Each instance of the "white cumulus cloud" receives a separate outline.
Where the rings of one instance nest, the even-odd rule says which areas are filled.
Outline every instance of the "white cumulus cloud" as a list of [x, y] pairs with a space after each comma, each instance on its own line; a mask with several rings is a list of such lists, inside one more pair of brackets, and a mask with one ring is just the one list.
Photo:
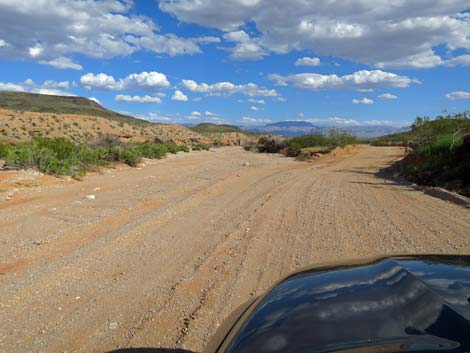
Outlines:
[[283, 76], [277, 74], [273, 74], [268, 77], [278, 85], [285, 86], [292, 84], [294, 88], [309, 90], [323, 90], [346, 89], [373, 89], [385, 87], [392, 87], [403, 88], [407, 87], [412, 83], [419, 83], [419, 81], [411, 79], [406, 76], [402, 76], [392, 73], [379, 70], [361, 70], [348, 75], [340, 76], [334, 74], [328, 75], [313, 73], [305, 73]]
[[470, 66], [470, 54], [464, 54], [466, 55], [461, 55], [445, 61], [444, 61], [443, 65], [453, 67], [458, 66]]
[[320, 59], [315, 57], [304, 57], [296, 60], [295, 65], [298, 66], [319, 66], [320, 64]]
[[0, 91], [7, 91], [26, 92], [42, 94], [48, 95], [71, 96], [75, 96], [75, 94], [68, 92], [70, 85], [70, 81], [61, 81], [47, 80], [41, 83], [37, 83], [29, 78], [24, 81], [16, 83], [6, 82], [0, 82]]
[[173, 95], [172, 94], [171, 100], [175, 101], [186, 102], [188, 101], [188, 97], [182, 92], [180, 90], [176, 90]]
[[36, 93], [46, 95], [65, 96], [74, 96], [76, 95], [62, 90], [50, 88], [36, 88], [31, 91], [31, 93]]
[[463, 100], [470, 99], [470, 92], [464, 91], [457, 91], [450, 93], [446, 94], [446, 97], [451, 100]]
[[380, 0], [350, 0], [346, 1], [332, 0], [233, 0], [229, 1], [211, 0], [183, 0], [175, 1], [159, 0], [161, 10], [172, 14], [182, 21], [220, 29], [228, 33], [239, 32], [247, 24], [255, 24], [257, 33], [243, 38], [239, 35], [239, 43], [252, 43], [257, 47], [252, 49], [261, 56], [271, 53], [284, 53], [294, 50], [309, 50], [318, 54], [341, 58], [383, 68], [428, 68], [443, 64], [443, 60], [433, 49], [438, 46], [444, 46], [451, 55], [459, 49], [470, 50], [470, 17], [466, 11], [469, 7], [468, 0], [438, 0], [416, 1]]
[[95, 102], [96, 103], [101, 105], [101, 103], [99, 99], [95, 97], [89, 97], [88, 99]]
[[279, 95], [277, 91], [273, 89], [268, 89], [263, 87], [259, 87], [256, 83], [251, 83], [238, 85], [231, 82], [219, 82], [212, 84], [202, 83], [198, 83], [192, 80], [182, 80], [182, 83], [185, 88], [193, 92], [200, 93], [215, 96], [226, 96], [236, 94], [242, 94], [253, 97], [255, 96], [276, 97]]
[[42, 64], [53, 66], [53, 67], [61, 69], [66, 69], [81, 70], [84, 68], [79, 64], [75, 63], [72, 59], [65, 57], [62, 56], [52, 60], [40, 60], [39, 63]]
[[0, 91], [7, 91], [22, 92], [26, 91], [26, 90], [23, 85], [15, 83], [7, 82], [0, 82]]
[[88, 73], [80, 77], [80, 83], [88, 89], [96, 89], [113, 90], [117, 90], [122, 89], [121, 85], [115, 80], [113, 76], [102, 73], [96, 75], [92, 73]]
[[361, 99], [352, 99], [352, 103], [355, 104], [360, 104], [369, 105], [374, 104], [374, 100], [370, 99], [366, 97], [365, 97]]
[[378, 96], [378, 98], [382, 100], [394, 100], [398, 98], [397, 96], [389, 93], [385, 93]]
[[168, 88], [170, 84], [165, 74], [157, 72], [142, 72], [140, 73], [133, 73], [122, 79], [116, 80], [113, 76], [102, 73], [97, 74], [87, 73], [80, 78], [80, 83], [88, 89], [117, 90], [133, 89], [137, 88], [152, 91]]
[[146, 103], [161, 103], [161, 98], [155, 96], [151, 96], [147, 95], [141, 96], [133, 95], [135, 96], [126, 95], [122, 95], [120, 94], [115, 96], [115, 101], [120, 102], [125, 102]]
[[187, 117], [186, 115], [186, 119], [189, 120], [196, 120], [200, 119], [200, 118], [202, 114], [200, 112], [196, 111], [192, 111]]
[[225, 40], [230, 42], [234, 42], [237, 44], [232, 48], [227, 48], [231, 53], [230, 58], [234, 60], [261, 60], [264, 56], [268, 55], [268, 51], [265, 50], [260, 44], [260, 40], [251, 38], [245, 31], [241, 30], [230, 32], [224, 35]]
[[255, 99], [252, 98], [248, 99], [248, 102], [255, 104], [265, 104], [265, 101], [262, 99]]
[[172, 33], [162, 33], [152, 19], [135, 13], [133, 0], [88, 0], [84, 1], [64, 0], [30, 0], [26, 1], [2, 0], [0, 4], [0, 37], [2, 42], [9, 45], [1, 45], [0, 59], [14, 60], [27, 58], [59, 68], [79, 69], [80, 64], [71, 61], [70, 55], [78, 54], [95, 58], [110, 58], [129, 55], [142, 50], [173, 56], [201, 53], [200, 45], [219, 42], [218, 37], [200, 37], [192, 38], [180, 37]]

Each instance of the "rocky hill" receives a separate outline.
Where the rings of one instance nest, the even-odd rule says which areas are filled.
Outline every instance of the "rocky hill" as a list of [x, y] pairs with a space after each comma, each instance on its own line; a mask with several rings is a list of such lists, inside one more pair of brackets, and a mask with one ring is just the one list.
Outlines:
[[0, 108], [17, 111], [38, 112], [60, 114], [71, 114], [101, 117], [120, 122], [131, 124], [149, 124], [146, 121], [114, 112], [105, 108], [96, 102], [86, 98], [74, 96], [61, 96], [38, 94], [22, 92], [0, 92]]
[[211, 143], [209, 138], [194, 132], [182, 126], [177, 125], [155, 124], [148, 123], [138, 124], [112, 120], [103, 117], [88, 115], [43, 113], [0, 109], [0, 141], [11, 142], [29, 141], [33, 136], [58, 137], [66, 137], [78, 142], [88, 142], [105, 137], [116, 138], [125, 142], [163, 141], [172, 141], [179, 144]]
[[116, 138], [124, 142], [167, 141], [172, 141], [178, 144], [194, 145], [198, 143], [220, 145], [242, 145], [248, 142], [254, 142], [259, 138], [243, 131], [234, 126], [209, 124], [201, 124], [191, 129], [178, 125], [151, 123], [147, 121], [116, 113], [105, 108], [93, 101], [80, 97], [53, 96], [18, 92], [0, 92], [0, 141], [11, 143], [31, 140], [34, 136], [57, 137], [66, 137], [78, 142], [91, 142], [104, 137]]

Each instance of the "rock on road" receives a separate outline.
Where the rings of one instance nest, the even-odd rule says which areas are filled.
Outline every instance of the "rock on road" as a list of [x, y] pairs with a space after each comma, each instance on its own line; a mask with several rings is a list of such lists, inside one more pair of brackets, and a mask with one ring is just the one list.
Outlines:
[[349, 154], [325, 157], [313, 163], [301, 163], [282, 156], [251, 153], [237, 147], [174, 156], [164, 160], [152, 161], [141, 169], [125, 169], [88, 176], [81, 182], [52, 183], [19, 191], [11, 200], [0, 202], [0, 352], [109, 352], [121, 347], [183, 348], [199, 353], [225, 316], [238, 305], [263, 291], [281, 276], [307, 264], [350, 258], [358, 258], [381, 254], [408, 253], [470, 253], [470, 210], [424, 194], [409, 187], [378, 177], [376, 172], [403, 155], [401, 148], [361, 146]]

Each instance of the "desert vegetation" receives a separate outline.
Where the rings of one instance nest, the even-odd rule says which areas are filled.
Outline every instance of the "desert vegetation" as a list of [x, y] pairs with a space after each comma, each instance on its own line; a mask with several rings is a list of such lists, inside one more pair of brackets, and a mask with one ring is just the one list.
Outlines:
[[32, 141], [15, 144], [0, 143], [0, 158], [5, 159], [5, 167], [22, 169], [31, 168], [48, 174], [59, 175], [67, 175], [76, 178], [80, 178], [88, 171], [117, 162], [121, 162], [133, 167], [137, 166], [142, 158], [164, 158], [168, 153], [189, 152], [189, 147], [185, 145], [177, 145], [172, 142], [161, 143], [155, 142], [133, 143], [124, 144], [115, 139], [105, 138], [88, 145], [74, 142], [65, 138], [51, 138], [35, 137]]
[[418, 117], [413, 124], [409, 132], [384, 136], [375, 140], [372, 144], [381, 146], [392, 145], [406, 146], [410, 149], [408, 155], [395, 166], [400, 174], [410, 180], [421, 184], [433, 186], [442, 186], [469, 196], [470, 192], [470, 115], [466, 112], [452, 115], [439, 116], [432, 120], [427, 117]]
[[246, 150], [255, 150], [262, 153], [281, 153], [289, 157], [295, 157], [300, 160], [305, 160], [315, 156], [313, 155], [328, 153], [335, 148], [358, 143], [359, 141], [356, 137], [346, 132], [339, 129], [331, 129], [327, 135], [317, 134], [306, 135], [289, 138], [285, 138], [274, 136], [263, 136], [259, 139], [257, 144], [249, 144], [244, 146]]

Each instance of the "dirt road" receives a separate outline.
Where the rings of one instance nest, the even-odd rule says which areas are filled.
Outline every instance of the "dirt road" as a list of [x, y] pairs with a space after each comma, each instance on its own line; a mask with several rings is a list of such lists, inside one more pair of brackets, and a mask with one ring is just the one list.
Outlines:
[[[350, 154], [324, 158], [313, 163], [300, 163], [280, 156], [250, 153], [236, 147], [176, 156], [166, 160], [154, 161], [144, 168], [119, 170], [88, 177], [83, 182], [67, 182], [32, 188], [18, 192], [10, 201], [0, 201], [0, 352], [107, 352], [122, 347], [184, 348], [198, 353], [219, 324], [237, 305], [260, 293], [281, 276], [306, 264], [341, 259], [395, 253], [470, 253], [470, 210], [435, 198], [376, 176], [376, 171], [402, 155], [400, 148], [363, 146]], [[86, 199], [92, 193], [96, 199]]]

